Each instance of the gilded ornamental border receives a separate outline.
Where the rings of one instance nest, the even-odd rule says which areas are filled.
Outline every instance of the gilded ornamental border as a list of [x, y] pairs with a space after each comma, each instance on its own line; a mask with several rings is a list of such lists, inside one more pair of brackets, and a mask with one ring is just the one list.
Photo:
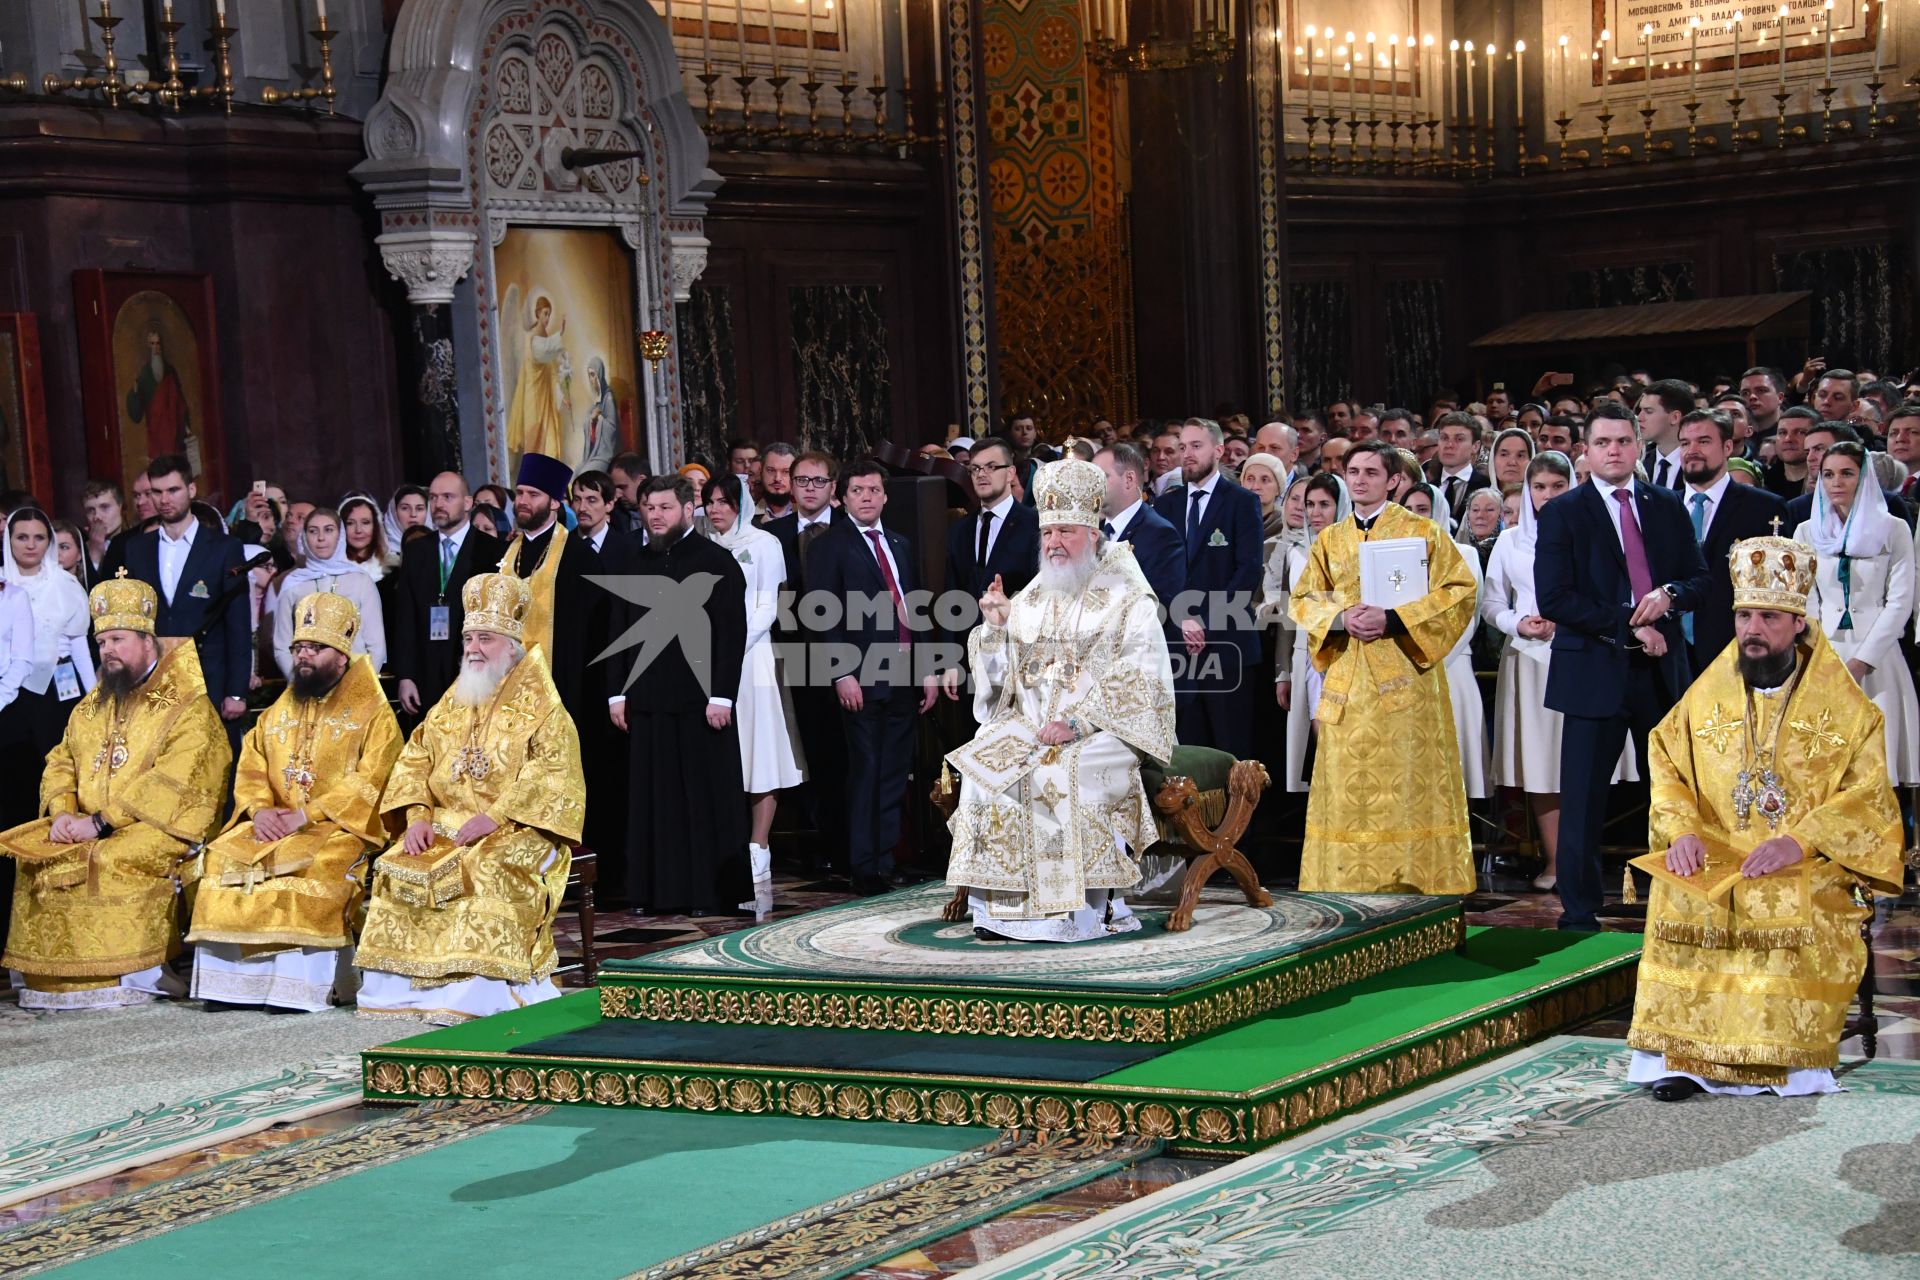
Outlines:
[[602, 1017], [668, 1022], [999, 1036], [1028, 1039], [1175, 1045], [1270, 1013], [1285, 1006], [1413, 964], [1457, 947], [1464, 936], [1464, 917], [1457, 913], [1320, 956], [1282, 958], [1264, 976], [1257, 970], [1231, 985], [1171, 1006], [1102, 999], [1096, 992], [1052, 998], [968, 994], [947, 987], [933, 994], [871, 993], [811, 989], [796, 983], [755, 977], [751, 989], [700, 984], [698, 978], [667, 984], [606, 978], [600, 988]]
[[589, 1065], [591, 1061], [503, 1063], [478, 1054], [369, 1051], [364, 1057], [363, 1081], [368, 1102], [409, 1102], [449, 1098], [516, 1101], [977, 1126], [1163, 1139], [1176, 1151], [1245, 1153], [1567, 1027], [1632, 998], [1635, 956], [1600, 963], [1569, 979], [1468, 1012], [1465, 1026], [1452, 1018], [1348, 1057], [1244, 1093], [1088, 1085], [1041, 1087], [1022, 1081], [979, 1082], [953, 1077], [859, 1081], [796, 1069], [716, 1068], [712, 1075], [677, 1064]]

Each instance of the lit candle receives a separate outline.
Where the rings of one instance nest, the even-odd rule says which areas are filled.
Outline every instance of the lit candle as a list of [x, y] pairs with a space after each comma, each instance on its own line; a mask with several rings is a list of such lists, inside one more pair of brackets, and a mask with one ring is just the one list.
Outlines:
[[[327, 17], [326, 0], [316, 0], [316, 4], [318, 24], [321, 28], [325, 28], [327, 24]], [[171, 3], [166, 7], [171, 11]], [[171, 17], [170, 11], [167, 17]]]
[[1788, 6], [1782, 3], [1778, 9], [1780, 46], [1778, 76], [1779, 92], [1784, 94], [1786, 90], [1786, 70], [1788, 54], [1787, 39], [1787, 30]]
[[[216, 8], [216, 21], [219, 26], [226, 27], [226, 9], [225, 0], [215, 0]], [[106, 6], [106, 0], [103, 0], [103, 11]]]
[[1375, 119], [1375, 95], [1374, 70], [1376, 63], [1376, 38], [1374, 32], [1369, 31], [1366, 36], [1367, 46], [1367, 97], [1368, 109], [1367, 118], [1371, 120]]
[[1827, 87], [1832, 87], [1833, 25], [1833, 0], [1825, 0], [1824, 7], [1825, 79]]
[[777, 33], [773, 4], [773, 0], [765, 0], [765, 12], [767, 35], [770, 53], [771, 75], [776, 77], [780, 75]]
[[1495, 76], [1497, 63], [1495, 46], [1490, 42], [1485, 46], [1487, 81], [1486, 107], [1488, 112], [1488, 124], [1490, 128], [1494, 122], [1495, 108]]
[[1570, 37], [1563, 33], [1558, 39], [1559, 62], [1558, 67], [1559, 94], [1562, 104], [1562, 114], [1569, 114], [1570, 100], [1568, 92], [1568, 62]]
[[[907, 86], [911, 86], [911, 70], [909, 32], [909, 0], [900, 0], [900, 35], [903, 93]], [[809, 26], [811, 26], [811, 0], [808, 0], [809, 10]], [[809, 79], [812, 79], [812, 65], [809, 61]], [[809, 52], [811, 53], [811, 31], [809, 31]]]
[[166, 0], [164, 7], [164, 11], [163, 20], [170, 22], [173, 20], [173, 5], [172, 0]]
[[737, 43], [737, 59], [741, 74], [745, 75], [746, 61], [746, 50], [743, 0], [735, 0], [736, 33]]
[[1600, 72], [1600, 114], [1608, 113], [1608, 82], [1609, 78], [1608, 47], [1611, 29], [1603, 28], [1600, 38], [1600, 44], [1594, 56]]
[[1476, 120], [1473, 92], [1474, 54], [1474, 44], [1469, 40], [1465, 45], [1465, 86], [1466, 92], [1465, 101], [1467, 126], [1471, 131]]
[[1690, 19], [1689, 96], [1691, 100], [1697, 100], [1698, 38], [1701, 21], [1697, 15]]
[[[1432, 77], [1427, 82], [1430, 93], [1437, 84], [1438, 51], [1433, 36], [1429, 34], [1423, 38], [1421, 72]], [[1437, 119], [1438, 110], [1429, 112], [1429, 119]]]
[[1307, 45], [1306, 50], [1308, 90], [1306, 116], [1315, 117], [1314, 80], [1315, 73], [1314, 58], [1314, 41], [1317, 34], [1317, 26], [1309, 24], [1306, 28]]
[[703, 2], [701, 10], [701, 25], [703, 64], [703, 71], [711, 72], [712, 59], [711, 54], [711, 36], [710, 5]]
[[[1397, 59], [1399, 40], [1397, 33], [1390, 33], [1388, 38], [1389, 52], [1389, 123], [1397, 122], [1397, 102], [1398, 92]], [[1411, 36], [1408, 42], [1411, 46]]]
[[1526, 48], [1525, 41], [1516, 41], [1514, 48], [1514, 56], [1516, 75], [1516, 119], [1523, 121], [1525, 108], [1524, 97], [1524, 55]]
[[1345, 43], [1339, 52], [1341, 56], [1347, 59], [1345, 66], [1348, 83], [1348, 119], [1350, 123], [1357, 120], [1356, 81], [1354, 66], [1356, 59], [1355, 34], [1348, 31], [1345, 35]]
[[1651, 23], [1643, 25], [1643, 38], [1645, 69], [1644, 73], [1645, 83], [1645, 105], [1650, 108], [1652, 104], [1652, 39], [1653, 29]]
[[1732, 82], [1733, 96], [1737, 99], [1740, 95], [1741, 56], [1740, 41], [1743, 17], [1742, 11], [1736, 10], [1733, 16], [1732, 28], [1734, 53], [1733, 57]]
[[1449, 49], [1447, 83], [1445, 87], [1445, 95], [1453, 101], [1455, 108], [1453, 115], [1458, 117], [1457, 58], [1461, 43], [1457, 40], [1450, 40]]
[[1888, 31], [1887, 16], [1888, 6], [1886, 0], [1881, 0], [1878, 9], [1880, 18], [1878, 35], [1874, 43], [1873, 56], [1874, 79], [1878, 80], [1882, 65], [1883, 50], [1887, 39]]

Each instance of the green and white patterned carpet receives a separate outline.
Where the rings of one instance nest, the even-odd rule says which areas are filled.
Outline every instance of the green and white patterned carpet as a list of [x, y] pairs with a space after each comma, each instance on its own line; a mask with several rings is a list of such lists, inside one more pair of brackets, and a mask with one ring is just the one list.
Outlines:
[[1729, 1277], [1873, 1278], [1920, 1274], [1920, 1063], [1871, 1062], [1843, 1075], [1844, 1093], [1802, 1098], [1706, 1098], [1666, 1105], [1624, 1081], [1627, 1052], [1620, 1042], [1561, 1037], [1107, 1213], [967, 1274], [969, 1280], [1183, 1280], [1231, 1276], [1247, 1280], [1409, 1280], [1493, 1275]]

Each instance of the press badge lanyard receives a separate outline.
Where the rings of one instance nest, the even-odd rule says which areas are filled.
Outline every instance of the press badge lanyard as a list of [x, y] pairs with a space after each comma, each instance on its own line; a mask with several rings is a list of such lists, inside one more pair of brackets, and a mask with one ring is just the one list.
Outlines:
[[429, 641], [445, 641], [451, 638], [450, 609], [445, 602], [446, 587], [450, 577], [453, 560], [457, 554], [444, 534], [438, 559], [439, 590], [436, 603], [430, 607], [429, 628]]

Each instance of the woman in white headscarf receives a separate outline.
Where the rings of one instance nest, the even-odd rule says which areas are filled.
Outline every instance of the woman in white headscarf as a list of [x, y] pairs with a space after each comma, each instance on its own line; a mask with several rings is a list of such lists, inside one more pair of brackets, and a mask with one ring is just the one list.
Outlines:
[[[1478, 624], [1478, 604], [1476, 612], [1443, 663], [1448, 684], [1466, 794], [1471, 799], [1484, 799], [1489, 795], [1486, 714], [1472, 660], [1472, 646]], [[1424, 481], [1413, 486], [1401, 500], [1401, 504], [1414, 514], [1433, 520], [1438, 510], [1441, 527], [1451, 534], [1451, 521], [1439, 488]], [[1477, 556], [1463, 556], [1475, 576], [1477, 598], [1484, 594], [1484, 580]]]
[[377, 585], [348, 555], [339, 513], [332, 508], [316, 507], [305, 516], [302, 532], [307, 552], [304, 562], [288, 571], [280, 586], [273, 612], [273, 654], [281, 676], [291, 680], [293, 665], [291, 650], [299, 601], [316, 592], [331, 592], [352, 600], [360, 612], [360, 629], [351, 651], [368, 654], [376, 671], [383, 668], [387, 652], [382, 603]]
[[[1287, 710], [1286, 733], [1286, 770], [1288, 791], [1305, 793], [1311, 780], [1306, 765], [1323, 678], [1310, 661], [1307, 631], [1296, 627], [1288, 668], [1276, 672], [1276, 701]], [[1298, 581], [1305, 570], [1311, 544], [1320, 532], [1346, 518], [1352, 511], [1352, 503], [1343, 479], [1330, 473], [1321, 473], [1305, 482], [1305, 509], [1308, 535], [1306, 545], [1289, 548], [1288, 582]]]
[[1915, 613], [1915, 545], [1903, 519], [1892, 515], [1864, 448], [1848, 441], [1831, 445], [1822, 461], [1810, 519], [1799, 526], [1794, 537], [1814, 548], [1818, 558], [1814, 588], [1809, 595], [1809, 617], [1818, 619], [1829, 641], [1869, 698], [1880, 708], [1885, 719], [1887, 770], [1895, 787], [1920, 785], [1920, 708], [1899, 642]]
[[354, 568], [376, 583], [380, 582], [387, 572], [388, 553], [381, 509], [370, 495], [356, 493], [345, 498], [337, 509], [341, 532], [341, 552]]
[[[39, 510], [27, 506], [13, 512], [6, 525], [5, 596], [23, 598], [31, 627], [16, 625], [5, 647], [4, 671], [0, 671], [0, 693], [17, 679], [16, 690], [0, 711], [0, 742], [12, 751], [15, 766], [0, 789], [0, 821], [11, 825], [30, 820], [38, 810], [39, 761], [60, 740], [73, 707], [96, 680], [88, 642], [88, 597], [75, 577], [56, 563], [53, 520]], [[18, 600], [8, 600], [6, 612], [17, 625], [21, 610]], [[17, 767], [21, 761], [32, 762], [32, 767]]]
[[[1547, 707], [1544, 702], [1554, 624], [1540, 615], [1534, 581], [1538, 512], [1546, 503], [1568, 491], [1573, 482], [1573, 466], [1564, 453], [1549, 451], [1536, 456], [1527, 468], [1518, 524], [1499, 533], [1491, 553], [1480, 605], [1481, 620], [1507, 637], [1500, 660], [1496, 684], [1492, 782], [1525, 792], [1539, 833], [1545, 868], [1532, 884], [1542, 892], [1555, 888], [1560, 802], [1560, 746], [1563, 714]], [[1637, 778], [1630, 740], [1614, 773], [1614, 782]]]
[[772, 913], [770, 834], [780, 790], [801, 784], [806, 776], [797, 727], [777, 666], [770, 636], [778, 614], [779, 593], [785, 579], [785, 559], [778, 537], [752, 524], [753, 505], [738, 476], [727, 472], [704, 482], [701, 493], [713, 540], [736, 558], [746, 579], [747, 631], [740, 686], [733, 701], [751, 829], [749, 849], [755, 901], [740, 905], [763, 919]]

